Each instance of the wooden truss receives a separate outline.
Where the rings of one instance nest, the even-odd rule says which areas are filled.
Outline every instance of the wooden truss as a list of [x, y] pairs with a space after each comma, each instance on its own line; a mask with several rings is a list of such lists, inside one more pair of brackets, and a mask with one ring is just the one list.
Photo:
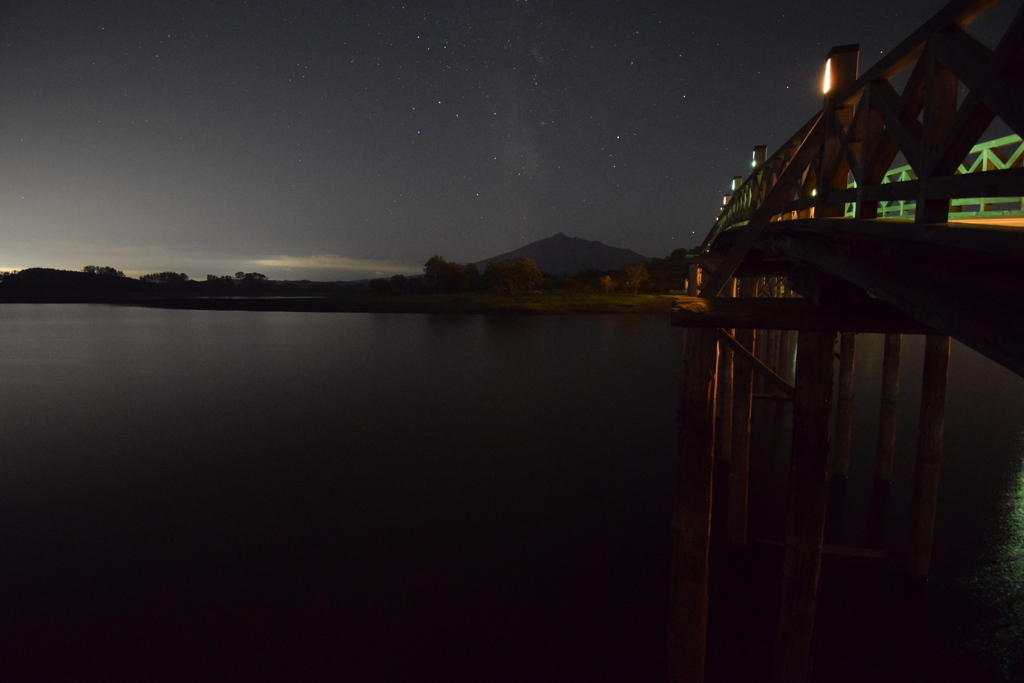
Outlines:
[[[852, 216], [864, 221], [889, 216], [894, 202], [904, 207], [900, 217], [908, 217], [907, 203], [912, 202], [913, 220], [922, 224], [947, 223], [951, 210], [972, 201], [982, 207], [1024, 195], [1024, 171], [1019, 150], [1003, 156], [986, 152], [979, 139], [995, 119], [1000, 119], [1018, 136], [1024, 136], [1024, 9], [1018, 12], [995, 49], [990, 49], [965, 32], [964, 28], [999, 0], [954, 0], [864, 74], [857, 78], [857, 46], [835, 47], [828, 57], [832, 83], [821, 110], [773, 155], [765, 159], [735, 191], [705, 241], [706, 249], [724, 232], [739, 231], [726, 254], [699, 294], [706, 297], [718, 295], [768, 224], [779, 220]], [[910, 70], [901, 93], [892, 84], [893, 78]], [[906, 168], [891, 168], [900, 154], [908, 163]], [[958, 90], [965, 86], [968, 95], [958, 102]]]

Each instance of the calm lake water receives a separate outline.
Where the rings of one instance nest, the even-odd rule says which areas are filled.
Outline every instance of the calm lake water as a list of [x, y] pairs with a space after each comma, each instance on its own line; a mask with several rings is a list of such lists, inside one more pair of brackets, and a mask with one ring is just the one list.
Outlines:
[[[680, 333], [659, 316], [514, 317], [170, 311], [108, 306], [0, 305], [0, 603], [0, 680], [309, 680], [396, 681], [663, 681]], [[879, 671], [914, 671], [918, 664], [955, 676], [972, 669], [983, 680], [1016, 680], [1024, 638], [1024, 473], [1022, 466], [1024, 381], [955, 344], [933, 578], [912, 608], [877, 606], [877, 586], [903, 586], [888, 567], [826, 565], [815, 674], [822, 680], [881, 680]], [[771, 590], [761, 608], [726, 589], [752, 567], [769, 587], [777, 569], [774, 545], [756, 543], [753, 560], [715, 551], [709, 679], [727, 680], [739, 660], [756, 669], [771, 641], [738, 623], [772, 621]], [[858, 452], [842, 505], [830, 521], [831, 541], [860, 546], [873, 539], [871, 472], [881, 340], [864, 336], [859, 352]], [[909, 491], [922, 344], [906, 338], [899, 462], [887, 509], [892, 522], [879, 542], [899, 548]], [[768, 439], [756, 465], [754, 538], [771, 540], [782, 514], [776, 489], [786, 463]], [[927, 624], [943, 650], [907, 638], [879, 651], [871, 633], [851, 643], [846, 622], [871, 624], [874, 617], [887, 624]]]

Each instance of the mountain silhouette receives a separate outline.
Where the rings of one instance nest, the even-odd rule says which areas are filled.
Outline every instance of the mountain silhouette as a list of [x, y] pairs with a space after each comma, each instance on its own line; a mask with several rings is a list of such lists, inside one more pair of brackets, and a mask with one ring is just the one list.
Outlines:
[[482, 273], [490, 262], [514, 258], [528, 258], [534, 261], [543, 272], [554, 275], [570, 275], [586, 269], [603, 270], [617, 270], [628, 264], [649, 261], [650, 259], [629, 249], [612, 247], [597, 241], [567, 236], [560, 232], [550, 237], [536, 241], [512, 251], [485, 259], [474, 263]]

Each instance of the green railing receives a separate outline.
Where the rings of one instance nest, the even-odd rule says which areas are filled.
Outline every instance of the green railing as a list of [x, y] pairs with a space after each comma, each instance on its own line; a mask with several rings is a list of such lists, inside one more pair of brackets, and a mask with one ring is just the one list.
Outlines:
[[[1024, 160], [1024, 140], [1015, 134], [974, 145], [964, 163], [959, 165], [957, 174], [964, 174], [1021, 167]], [[1024, 217], [1023, 197], [954, 198], [950, 202], [949, 221]], [[914, 219], [916, 201], [879, 201], [877, 217], [892, 219]], [[918, 179], [910, 165], [892, 168], [884, 177], [882, 184], [913, 180]], [[845, 217], [855, 217], [855, 203], [846, 203]], [[855, 188], [857, 183], [850, 183], [849, 188]]]

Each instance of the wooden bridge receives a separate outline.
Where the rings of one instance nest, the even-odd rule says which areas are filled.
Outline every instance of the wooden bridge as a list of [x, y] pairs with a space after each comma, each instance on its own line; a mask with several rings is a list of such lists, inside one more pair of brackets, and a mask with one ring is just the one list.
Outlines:
[[[703, 681], [713, 459], [729, 462], [729, 541], [746, 543], [751, 395], [754, 380], [793, 404], [791, 472], [781, 599], [773, 667], [775, 681], [806, 681], [808, 676], [829, 477], [847, 476], [856, 333], [886, 333], [875, 478], [891, 481], [900, 334], [927, 334], [907, 570], [926, 579], [936, 511], [950, 336], [1024, 377], [1024, 98], [1024, 8], [1018, 10], [996, 47], [990, 49], [963, 30], [1000, 0], [953, 0], [865, 73], [859, 75], [856, 45], [834, 47], [824, 62], [823, 108], [770, 157], [764, 147], [755, 148], [751, 176], [736, 180], [691, 272], [690, 295], [677, 300], [672, 324], [687, 328], [679, 421], [680, 438], [674, 531], [670, 652], [674, 681]], [[830, 436], [835, 358], [840, 366], [835, 441]], [[792, 339], [796, 335], [795, 369], [785, 365]]]

